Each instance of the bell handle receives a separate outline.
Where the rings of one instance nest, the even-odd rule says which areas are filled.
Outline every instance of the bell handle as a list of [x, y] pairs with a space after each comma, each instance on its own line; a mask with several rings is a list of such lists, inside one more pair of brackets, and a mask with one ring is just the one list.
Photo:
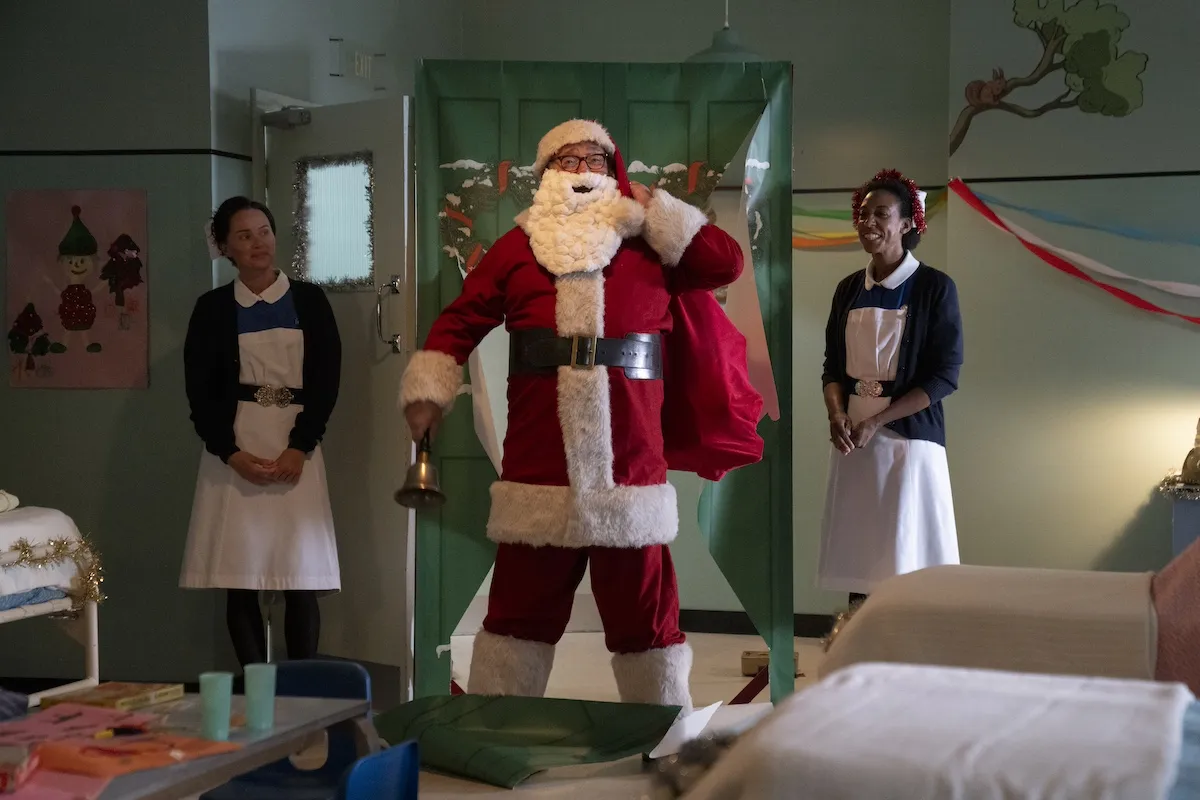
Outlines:
[[430, 431], [427, 429], [423, 434], [419, 446], [419, 452], [427, 453], [431, 453], [431, 446]]

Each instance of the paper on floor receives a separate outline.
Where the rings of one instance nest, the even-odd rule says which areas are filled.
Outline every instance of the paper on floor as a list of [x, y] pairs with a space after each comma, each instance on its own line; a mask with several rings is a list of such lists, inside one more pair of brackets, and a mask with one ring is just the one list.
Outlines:
[[696, 710], [689, 714], [681, 714], [668, 731], [665, 737], [649, 754], [649, 758], [656, 759], [666, 757], [678, 753], [684, 744], [696, 738], [703, 732], [722, 703], [718, 702], [707, 707]]

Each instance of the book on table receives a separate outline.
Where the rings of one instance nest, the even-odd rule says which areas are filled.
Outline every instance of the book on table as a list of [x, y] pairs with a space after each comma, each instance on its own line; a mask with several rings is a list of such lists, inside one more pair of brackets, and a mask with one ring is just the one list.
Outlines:
[[184, 684], [106, 682], [99, 685], [43, 699], [41, 703], [41, 708], [47, 708], [63, 703], [71, 703], [127, 711], [181, 699], [184, 695]]

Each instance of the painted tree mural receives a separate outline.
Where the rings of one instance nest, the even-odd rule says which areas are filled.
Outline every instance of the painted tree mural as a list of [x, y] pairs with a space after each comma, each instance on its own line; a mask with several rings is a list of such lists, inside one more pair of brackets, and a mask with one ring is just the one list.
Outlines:
[[[1014, 0], [1014, 24], [1036, 33], [1043, 48], [1041, 58], [1032, 71], [1021, 77], [1007, 78], [1002, 68], [994, 69], [990, 80], [973, 80], [965, 88], [966, 103], [950, 133], [949, 151], [952, 156], [961, 145], [975, 118], [988, 111], [1004, 111], [1026, 119], [1036, 118], [1053, 111], [1073, 108], [1085, 113], [1116, 117], [1126, 116], [1141, 107], [1143, 100], [1142, 75], [1149, 61], [1146, 54], [1130, 50], [1119, 51], [1120, 36], [1130, 25], [1130, 19], [1113, 4], [1100, 5], [1099, 0], [1081, 0], [1068, 4], [1068, 0]], [[1036, 85], [1060, 73], [1064, 84], [1060, 94], [1039, 106], [1023, 106], [1008, 97], [1015, 90]]]

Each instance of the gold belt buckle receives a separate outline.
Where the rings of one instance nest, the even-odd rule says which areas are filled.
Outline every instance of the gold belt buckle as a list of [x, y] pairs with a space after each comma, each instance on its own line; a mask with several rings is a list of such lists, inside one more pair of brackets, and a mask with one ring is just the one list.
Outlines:
[[[571, 345], [570, 364], [572, 368], [590, 370], [594, 368], [596, 364], [597, 352], [597, 346], [598, 336], [586, 337], [574, 336], [571, 340]], [[580, 340], [585, 341], [590, 341], [590, 357], [589, 361], [582, 364], [577, 363], [577, 359]]]
[[869, 398], [879, 398], [882, 394], [883, 388], [881, 382], [874, 380], [858, 380], [855, 384], [854, 393], [860, 397]]
[[267, 407], [276, 406], [280, 408], [287, 408], [291, 403], [294, 396], [292, 392], [286, 387], [262, 386], [255, 391], [254, 398], [260, 406]]

